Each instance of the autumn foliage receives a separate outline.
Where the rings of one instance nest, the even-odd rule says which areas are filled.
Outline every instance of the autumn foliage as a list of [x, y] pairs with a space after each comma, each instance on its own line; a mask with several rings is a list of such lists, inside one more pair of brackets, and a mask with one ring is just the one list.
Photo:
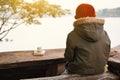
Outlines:
[[21, 25], [22, 24], [40, 24], [39, 18], [45, 17], [48, 16], [56, 17], [64, 15], [70, 13], [70, 11], [66, 9], [62, 9], [60, 5], [53, 4], [49, 4], [48, 2], [44, 0], [40, 0], [33, 3], [29, 3], [24, 1], [25, 0], [0, 0], [0, 40], [1, 40], [13, 29]]

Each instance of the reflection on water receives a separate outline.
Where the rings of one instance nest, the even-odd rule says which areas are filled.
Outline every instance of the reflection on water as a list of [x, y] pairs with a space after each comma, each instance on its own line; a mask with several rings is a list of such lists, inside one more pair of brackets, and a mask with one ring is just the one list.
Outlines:
[[[11, 31], [6, 38], [8, 38], [14, 41], [11, 41], [5, 42], [6, 41], [0, 42], [0, 52], [4, 51], [8, 51], [23, 50], [34, 50], [38, 47], [42, 47], [43, 49], [52, 48], [65, 48], [66, 43], [66, 39], [67, 35], [73, 28], [73, 22], [74, 20], [72, 16], [71, 17], [69, 16], [65, 16], [67, 17], [55, 18], [45, 18], [41, 19], [42, 25], [29, 25], [31, 26], [22, 25], [19, 27]], [[120, 18], [105, 18], [106, 21], [104, 27], [105, 25], [105, 29], [108, 33], [110, 37], [112, 43], [112, 47], [113, 47], [119, 44], [120, 42], [120, 37], [118, 36], [120, 33], [120, 22], [119, 24]]]

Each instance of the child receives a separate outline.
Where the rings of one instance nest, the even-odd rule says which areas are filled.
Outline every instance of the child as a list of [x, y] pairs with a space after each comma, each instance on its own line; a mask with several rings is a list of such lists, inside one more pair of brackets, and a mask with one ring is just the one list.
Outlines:
[[69, 33], [67, 39], [66, 43], [66, 47], [65, 51], [64, 56], [66, 60], [66, 64], [65, 67], [68, 74], [72, 74], [89, 75], [100, 74], [104, 72], [104, 68], [108, 60], [110, 51], [110, 40], [108, 36], [106, 31], [105, 31], [103, 26], [104, 24], [104, 19], [96, 18], [96, 15], [94, 7], [92, 5], [84, 3], [85, 4], [81, 4], [77, 7], [75, 17], [76, 21], [73, 23], [74, 27], [74, 30]]

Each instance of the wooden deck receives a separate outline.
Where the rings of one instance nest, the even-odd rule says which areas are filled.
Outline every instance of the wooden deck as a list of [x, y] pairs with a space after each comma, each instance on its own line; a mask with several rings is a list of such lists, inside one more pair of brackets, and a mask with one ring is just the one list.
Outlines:
[[[64, 73], [65, 68], [64, 63], [65, 65], [64, 52], [65, 49], [46, 49], [45, 55], [41, 56], [35, 56], [33, 55], [34, 51], [20, 51], [4, 52], [0, 52], [0, 79], [5, 80], [20, 80], [18, 79], [25, 80], [56, 80], [72, 80], [76, 79], [79, 80], [98, 80], [96, 79], [103, 80], [117, 80], [118, 76], [115, 75], [110, 73], [106, 73], [99, 76], [99, 75], [84, 77], [73, 75], [58, 75], [61, 74], [63, 71]], [[120, 46], [118, 46], [111, 49], [116, 50], [120, 52]], [[104, 79], [99, 79], [102, 78]]]

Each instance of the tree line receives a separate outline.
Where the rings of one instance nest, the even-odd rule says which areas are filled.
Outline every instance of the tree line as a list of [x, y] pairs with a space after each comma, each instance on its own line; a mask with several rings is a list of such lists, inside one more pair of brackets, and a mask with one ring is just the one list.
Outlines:
[[120, 17], [120, 7], [116, 7], [118, 8], [107, 9], [107, 8], [100, 10], [97, 11], [97, 16], [100, 17]]

